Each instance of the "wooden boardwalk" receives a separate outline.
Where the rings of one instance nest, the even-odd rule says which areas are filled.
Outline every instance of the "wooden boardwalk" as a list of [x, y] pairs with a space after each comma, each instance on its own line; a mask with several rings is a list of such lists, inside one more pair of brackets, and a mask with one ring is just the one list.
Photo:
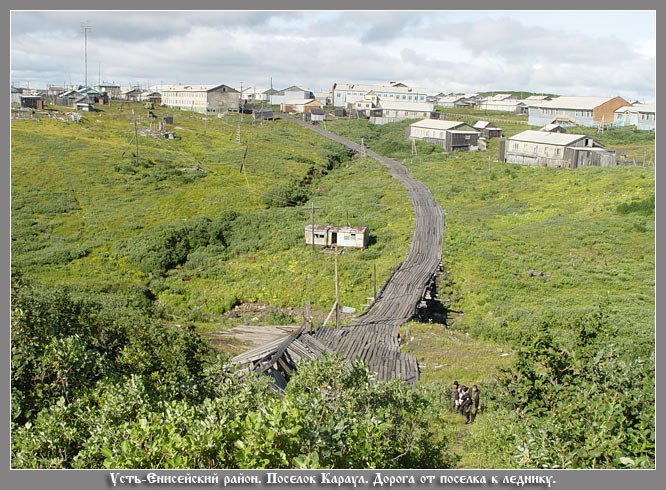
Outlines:
[[[365, 148], [365, 154], [388, 167], [392, 176], [401, 182], [409, 192], [414, 210], [415, 225], [407, 258], [394, 272], [368, 309], [351, 325], [336, 329], [322, 326], [316, 328], [312, 334], [302, 332], [291, 341], [293, 342], [308, 338], [317, 342], [317, 350], [336, 351], [349, 360], [363, 359], [380, 380], [398, 378], [414, 384], [419, 378], [419, 368], [415, 356], [400, 351], [398, 328], [413, 317], [427, 287], [440, 267], [444, 220], [444, 212], [427, 187], [409, 175], [408, 169], [397, 161], [383, 157]], [[300, 120], [281, 115], [285, 119], [314, 131], [358, 153], [364, 152], [361, 145]], [[240, 361], [255, 358], [260, 354], [258, 348], [238, 356]]]

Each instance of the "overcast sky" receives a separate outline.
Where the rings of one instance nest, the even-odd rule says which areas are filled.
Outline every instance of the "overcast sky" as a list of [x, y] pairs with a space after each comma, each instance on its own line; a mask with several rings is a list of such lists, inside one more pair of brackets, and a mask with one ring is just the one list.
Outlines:
[[514, 11], [358, 12], [350, 11], [288, 12], [242, 11], [228, 12], [130, 11], [126, 12], [74, 11], [13, 11], [11, 17], [11, 79], [16, 85], [42, 88], [48, 85], [83, 84], [85, 76], [83, 22], [92, 27], [88, 34], [88, 83], [95, 84], [100, 80], [119, 84], [222, 83], [235, 87], [242, 86], [270, 87], [271, 76], [276, 90], [295, 84], [315, 91], [330, 90], [333, 83], [369, 83], [394, 80], [433, 91], [474, 92], [496, 90], [519, 90], [567, 95], [621, 96], [653, 103], [655, 89], [656, 15], [654, 11]]

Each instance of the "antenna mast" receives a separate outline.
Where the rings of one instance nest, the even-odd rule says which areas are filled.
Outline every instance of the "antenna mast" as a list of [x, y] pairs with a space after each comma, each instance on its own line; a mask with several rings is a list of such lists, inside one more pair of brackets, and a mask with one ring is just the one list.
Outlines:
[[87, 70], [87, 36], [88, 31], [92, 29], [90, 25], [89, 26], [87, 22], [81, 24], [81, 27], [84, 33], [84, 42], [85, 64], [85, 86], [88, 87]]

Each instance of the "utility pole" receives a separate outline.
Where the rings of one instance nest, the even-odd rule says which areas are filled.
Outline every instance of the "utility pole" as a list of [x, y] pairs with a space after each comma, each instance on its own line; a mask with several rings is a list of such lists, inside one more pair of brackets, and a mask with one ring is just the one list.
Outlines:
[[312, 201], [311, 206], [311, 213], [312, 227], [311, 231], [312, 241], [312, 247], [314, 253], [315, 251], [315, 222], [314, 213], [315, 209], [319, 209], [314, 206], [314, 201]]
[[82, 22], [81, 27], [83, 29], [84, 35], [84, 48], [85, 70], [85, 84], [86, 88], [88, 86], [87, 71], [87, 34], [90, 29], [91, 31], [91, 25], [90, 27], [87, 23], [83, 23]]
[[337, 244], [335, 247], [335, 291], [336, 297], [335, 320], [336, 330], [339, 325], [339, 312], [340, 306], [339, 289], [338, 266], [338, 260], [337, 255], [338, 257]]
[[248, 186], [248, 191], [250, 191], [250, 188], [248, 179], [246, 173], [244, 164], [248, 150], [249, 145], [246, 145], [246, 147], [242, 158], [241, 169], [243, 172], [246, 182], [247, 188]]
[[132, 113], [134, 126], [134, 137], [135, 141], [136, 159], [136, 166], [140, 165], [139, 164], [139, 158], [138, 137], [137, 132], [136, 119], [134, 109], [132, 109]]

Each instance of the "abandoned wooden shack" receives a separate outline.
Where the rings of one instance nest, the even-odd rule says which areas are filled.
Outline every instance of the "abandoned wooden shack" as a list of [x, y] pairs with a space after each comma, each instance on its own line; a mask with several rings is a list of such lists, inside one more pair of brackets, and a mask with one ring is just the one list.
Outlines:
[[325, 118], [325, 113], [323, 109], [319, 108], [315, 108], [307, 112], [303, 113], [303, 120], [313, 122], [323, 122]]
[[435, 144], [443, 148], [448, 152], [459, 151], [470, 151], [478, 148], [478, 140], [480, 133], [471, 126], [464, 122], [458, 121], [423, 119], [407, 127], [405, 131], [405, 136], [410, 139], [427, 141]]
[[265, 108], [255, 107], [255, 108], [252, 113], [253, 120], [272, 120], [274, 117], [273, 111], [271, 109]]
[[560, 168], [576, 168], [586, 166], [613, 166], [617, 165], [615, 152], [608, 150], [588, 136], [544, 131], [527, 130], [500, 142], [499, 158], [502, 162]]
[[364, 249], [369, 244], [369, 234], [368, 227], [331, 226], [319, 225], [314, 225], [314, 237], [313, 239], [312, 225], [310, 224], [305, 226], [305, 245], [312, 245], [314, 239], [314, 245], [325, 247], [331, 247], [335, 246]]
[[344, 107], [334, 108], [334, 116], [339, 117], [345, 117], [347, 114], [346, 110]]
[[498, 137], [502, 137], [503, 130], [494, 125], [492, 122], [479, 120], [473, 127], [480, 132], [482, 136], [488, 139]]
[[82, 100], [82, 101], [74, 103], [74, 109], [77, 110], [82, 111], [91, 112], [95, 110], [93, 104], [85, 100]]
[[40, 96], [36, 95], [20, 95], [20, 103], [22, 108], [27, 108], [39, 110], [43, 110], [43, 101]]

